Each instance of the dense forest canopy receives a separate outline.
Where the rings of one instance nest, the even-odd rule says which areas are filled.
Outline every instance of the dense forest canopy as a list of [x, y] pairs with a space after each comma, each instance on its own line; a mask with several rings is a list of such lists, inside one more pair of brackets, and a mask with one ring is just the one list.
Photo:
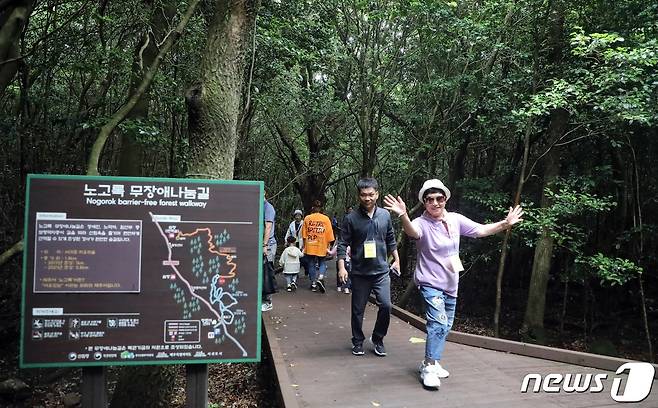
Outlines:
[[[558, 345], [578, 343], [585, 350], [653, 360], [658, 309], [658, 169], [655, 165], [658, 149], [658, 2], [645, 0], [525, 1], [352, 0], [180, 1], [160, 0], [110, 1], [13, 0], [0, 2], [0, 152], [2, 221], [0, 235], [3, 252], [21, 240], [27, 173], [86, 174], [96, 152], [99, 174], [262, 180], [277, 211], [278, 227], [285, 228], [295, 207], [308, 211], [314, 199], [326, 201], [325, 212], [341, 216], [346, 206], [356, 204], [355, 183], [360, 176], [376, 176], [384, 193], [398, 194], [411, 204], [424, 179], [441, 178], [453, 191], [447, 208], [479, 221], [497, 221], [516, 200], [526, 208], [525, 222], [508, 236], [463, 242], [465, 266], [459, 306], [465, 319], [483, 318], [487, 333]], [[20, 295], [20, 255], [3, 255], [3, 310], [14, 324], [3, 325], [4, 335], [17, 336]], [[407, 304], [414, 259], [413, 243], [402, 238], [403, 280], [399, 285], [398, 303]], [[109, 130], [98, 151], [93, 150], [104, 130]]]

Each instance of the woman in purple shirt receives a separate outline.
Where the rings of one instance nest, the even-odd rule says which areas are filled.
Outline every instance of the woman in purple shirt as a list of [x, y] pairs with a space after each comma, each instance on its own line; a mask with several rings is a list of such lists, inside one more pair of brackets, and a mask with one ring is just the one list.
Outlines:
[[401, 220], [404, 231], [410, 237], [417, 240], [417, 262], [414, 277], [415, 282], [418, 286], [423, 297], [426, 309], [426, 322], [427, 339], [424, 359], [419, 368], [421, 380], [426, 387], [439, 388], [441, 379], [450, 375], [439, 363], [445, 345], [445, 341], [453, 323], [457, 297], [459, 274], [463, 269], [459, 256], [459, 242], [462, 235], [475, 238], [491, 235], [504, 230], [521, 221], [523, 212], [520, 206], [510, 209], [505, 219], [496, 223], [484, 224], [477, 223], [458, 213], [446, 211], [445, 206], [451, 194], [448, 188], [438, 178], [425, 181], [417, 196], [426, 209], [421, 216], [411, 221], [408, 215], [405, 202], [399, 197], [388, 195], [384, 198], [385, 208], [398, 216]]

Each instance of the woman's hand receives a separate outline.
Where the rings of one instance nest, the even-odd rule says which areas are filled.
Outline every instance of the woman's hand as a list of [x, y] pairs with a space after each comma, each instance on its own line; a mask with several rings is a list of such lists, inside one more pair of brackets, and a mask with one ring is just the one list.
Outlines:
[[399, 216], [397, 217], [404, 215], [407, 211], [406, 204], [399, 195], [396, 200], [396, 198], [389, 194], [384, 197], [384, 201], [385, 207], [383, 207]]
[[520, 217], [523, 215], [523, 211], [519, 204], [515, 208], [509, 207], [509, 211], [505, 219], [505, 220], [508, 225], [508, 226], [512, 226], [517, 223], [522, 221], [524, 220]]

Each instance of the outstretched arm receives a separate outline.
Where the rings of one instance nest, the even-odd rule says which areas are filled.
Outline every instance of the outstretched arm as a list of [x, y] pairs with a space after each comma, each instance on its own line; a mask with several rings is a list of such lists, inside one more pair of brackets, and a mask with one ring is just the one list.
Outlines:
[[523, 210], [519, 205], [513, 208], [511, 206], [505, 219], [499, 222], [482, 225], [477, 231], [477, 237], [483, 237], [492, 235], [507, 229], [516, 224], [522, 221]]
[[384, 208], [396, 214], [401, 221], [404, 232], [410, 237], [414, 239], [418, 239], [420, 235], [414, 228], [409, 217], [407, 213], [406, 204], [399, 195], [396, 200], [396, 198], [389, 194], [384, 199], [385, 206]]

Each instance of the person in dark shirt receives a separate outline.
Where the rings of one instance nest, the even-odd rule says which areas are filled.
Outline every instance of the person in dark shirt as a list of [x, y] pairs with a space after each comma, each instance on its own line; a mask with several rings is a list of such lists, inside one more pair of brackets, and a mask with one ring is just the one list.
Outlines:
[[[351, 310], [352, 344], [352, 355], [364, 355], [363, 343], [365, 339], [362, 328], [363, 318], [366, 304], [371, 293], [375, 295], [379, 308], [373, 332], [370, 339], [378, 356], [385, 356], [386, 352], [383, 341], [389, 327], [391, 306], [389, 270], [393, 268], [399, 271], [399, 259], [394, 232], [389, 212], [376, 204], [379, 194], [377, 181], [373, 178], [363, 178], [357, 183], [360, 205], [358, 209], [351, 212], [344, 217], [341, 236], [338, 247], [338, 258], [339, 280], [344, 283], [349, 276], [345, 266], [346, 250], [350, 245], [352, 268], [351, 275], [352, 287]], [[393, 263], [389, 266], [387, 258], [389, 254], [393, 256]]]

